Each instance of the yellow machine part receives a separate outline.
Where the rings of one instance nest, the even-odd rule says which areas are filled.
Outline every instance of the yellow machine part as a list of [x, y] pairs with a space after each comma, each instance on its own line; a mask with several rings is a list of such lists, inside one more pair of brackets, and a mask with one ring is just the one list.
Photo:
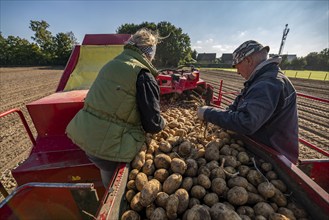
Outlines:
[[75, 68], [71, 74], [65, 87], [64, 91], [85, 89], [89, 89], [92, 84], [96, 78], [100, 70], [107, 62], [111, 60], [118, 55], [123, 51], [123, 45], [81, 45], [80, 50], [78, 61]]

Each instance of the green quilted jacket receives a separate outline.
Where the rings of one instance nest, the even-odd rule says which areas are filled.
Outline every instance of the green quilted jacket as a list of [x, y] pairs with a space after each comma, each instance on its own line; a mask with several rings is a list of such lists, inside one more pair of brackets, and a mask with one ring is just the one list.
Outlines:
[[100, 71], [89, 91], [85, 100], [83, 109], [79, 111], [67, 126], [66, 131], [69, 138], [85, 152], [96, 157], [111, 161], [130, 162], [140, 149], [145, 140], [145, 135], [142, 127], [136, 99], [136, 83], [137, 77], [141, 69], [146, 69], [156, 77], [157, 71], [140, 50], [130, 45], [126, 45], [124, 51], [115, 58], [107, 63]]

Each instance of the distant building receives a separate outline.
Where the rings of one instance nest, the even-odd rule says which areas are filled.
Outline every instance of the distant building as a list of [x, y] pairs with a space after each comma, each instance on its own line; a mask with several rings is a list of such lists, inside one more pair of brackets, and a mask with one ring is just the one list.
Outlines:
[[197, 62], [199, 63], [206, 64], [210, 64], [215, 63], [216, 59], [216, 53], [199, 53], [197, 56]]
[[233, 54], [231, 53], [223, 53], [221, 59], [222, 62], [226, 64], [232, 64], [233, 60]]

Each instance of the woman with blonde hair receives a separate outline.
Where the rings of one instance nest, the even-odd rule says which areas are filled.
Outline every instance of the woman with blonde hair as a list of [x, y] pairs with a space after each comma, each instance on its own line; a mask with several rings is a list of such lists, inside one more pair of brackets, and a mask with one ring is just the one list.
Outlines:
[[160, 113], [160, 94], [158, 85], [155, 79], [158, 73], [156, 69], [151, 62], [154, 58], [156, 51], [156, 46], [159, 42], [159, 35], [156, 33], [144, 28], [137, 31], [127, 42], [122, 53], [104, 65], [90, 89], [86, 97], [83, 108], [76, 114], [67, 127], [66, 131], [69, 138], [85, 152], [89, 158], [100, 170], [103, 183], [106, 188], [109, 183], [118, 162], [125, 162], [129, 163], [140, 149], [145, 141], [145, 133], [156, 133], [162, 130], [166, 124]]

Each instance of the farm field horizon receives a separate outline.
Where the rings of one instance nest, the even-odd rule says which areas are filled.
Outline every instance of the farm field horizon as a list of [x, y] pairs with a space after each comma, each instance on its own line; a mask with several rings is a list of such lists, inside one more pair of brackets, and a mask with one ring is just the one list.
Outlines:
[[[325, 71], [307, 70], [282, 70], [288, 78], [294, 78], [309, 79], [312, 80], [329, 81], [329, 71]], [[236, 72], [237, 70], [233, 68], [202, 68], [200, 69], [209, 70], [219, 70], [232, 72]]]

